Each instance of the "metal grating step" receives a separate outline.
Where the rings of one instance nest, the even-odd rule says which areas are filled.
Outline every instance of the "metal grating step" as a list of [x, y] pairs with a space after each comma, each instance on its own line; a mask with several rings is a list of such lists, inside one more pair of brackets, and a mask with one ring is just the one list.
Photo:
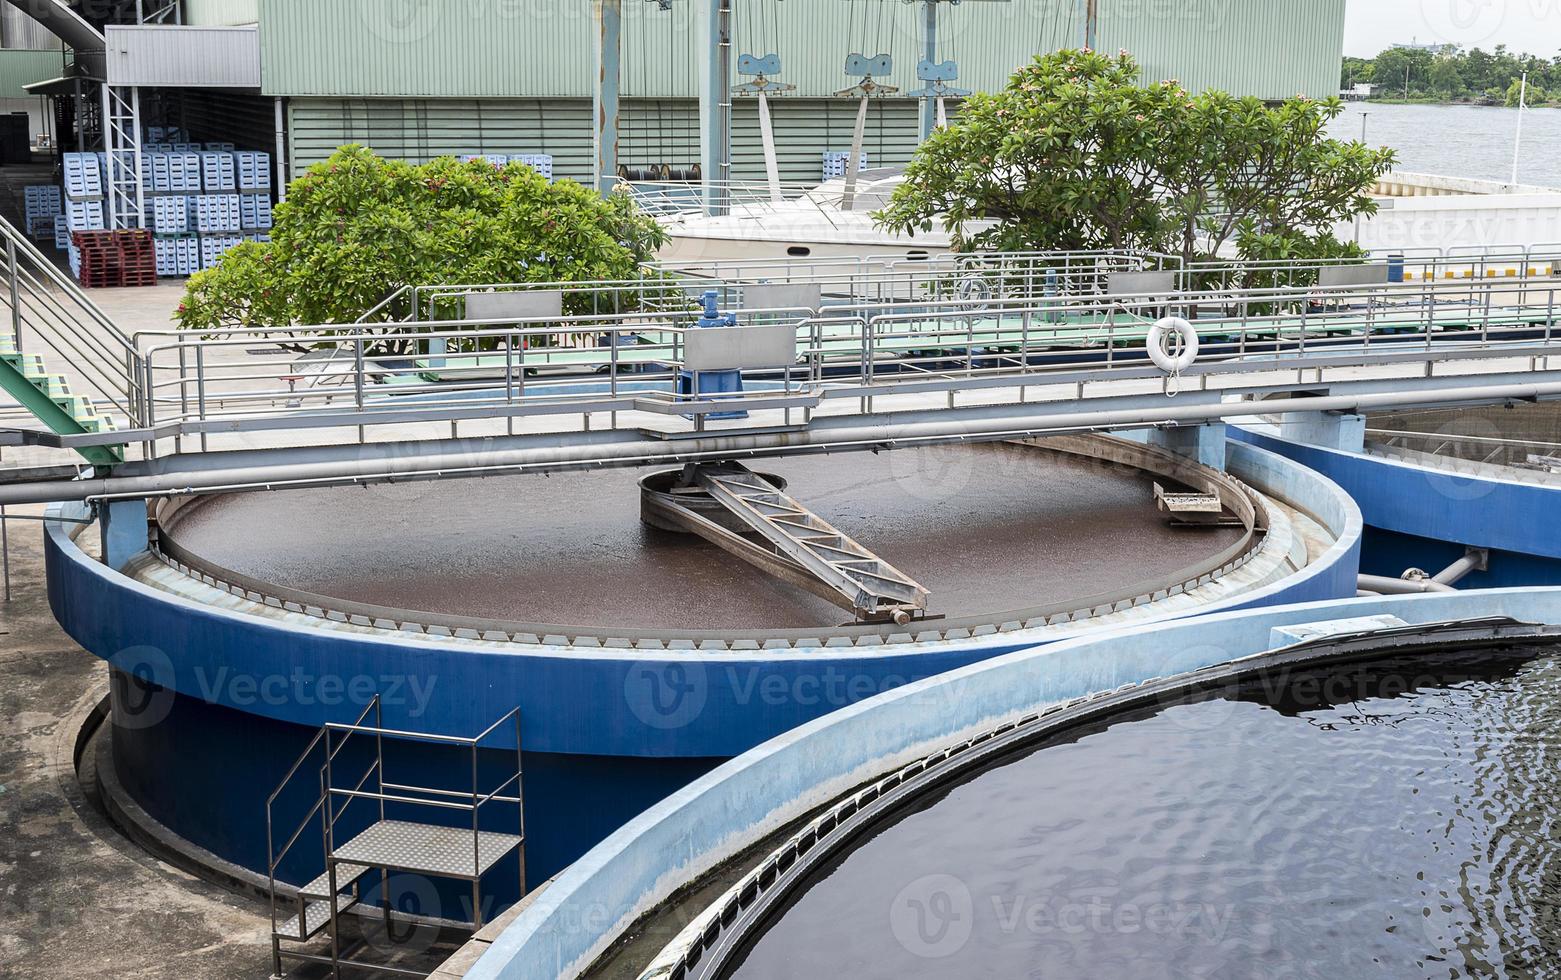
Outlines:
[[[330, 906], [325, 900], [306, 903], [302, 918], [304, 927], [300, 930], [300, 916], [295, 915], [280, 924], [276, 930], [276, 935], [291, 940], [302, 942], [310, 939], [330, 923]], [[358, 903], [357, 897], [349, 894], [339, 894], [335, 897], [337, 913], [342, 913]]]
[[488, 832], [478, 832], [475, 848], [472, 829], [387, 820], [378, 822], [334, 851], [332, 857], [335, 861], [439, 876], [471, 879], [479, 876], [522, 843], [521, 836]]
[[[339, 862], [336, 867], [337, 891], [341, 892], [355, 883], [371, 870], [370, 866], [343, 862]], [[329, 871], [323, 873], [299, 889], [299, 895], [306, 899], [323, 900], [329, 893]]]

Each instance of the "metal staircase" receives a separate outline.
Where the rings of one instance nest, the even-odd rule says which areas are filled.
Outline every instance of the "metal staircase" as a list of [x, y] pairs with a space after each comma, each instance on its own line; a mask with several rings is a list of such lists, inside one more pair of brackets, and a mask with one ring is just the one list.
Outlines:
[[[426, 977], [425, 972], [362, 958], [363, 943], [345, 941], [342, 926], [348, 912], [359, 906], [374, 905], [387, 923], [407, 917], [396, 910], [391, 872], [469, 882], [472, 915], [458, 922], [475, 932], [484, 925], [483, 884], [485, 876], [514, 851], [521, 896], [525, 893], [524, 817], [519, 712], [516, 708], [474, 738], [385, 729], [381, 699], [376, 695], [353, 723], [323, 725], [267, 801], [266, 818], [274, 978], [286, 978], [288, 962], [326, 966], [334, 979], [349, 971]], [[427, 745], [463, 756], [451, 773], [470, 773], [470, 785], [431, 787], [386, 780], [386, 741]], [[275, 811], [296, 778], [317, 776], [318, 788], [304, 816], [278, 848]], [[494, 738], [512, 724], [515, 742], [513, 775], [505, 768], [497, 784], [486, 788], [480, 782], [479, 747], [490, 753], [508, 752]], [[292, 869], [305, 862], [295, 850], [306, 837], [313, 840], [312, 827], [318, 832], [320, 873], [299, 887], [278, 880], [285, 862]], [[483, 812], [494, 804], [515, 809], [515, 834], [483, 828]], [[448, 925], [450, 916], [435, 917]]]
[[[4, 249], [4, 284], [0, 288], [0, 387], [32, 419], [54, 434], [71, 436], [112, 434], [124, 424], [134, 428], [142, 419], [141, 362], [133, 342], [79, 287], [10, 223], [0, 219], [0, 243]], [[108, 441], [101, 445], [79, 446], [77, 452], [95, 466], [112, 467], [124, 460], [125, 446]]]
[[758, 474], [735, 462], [691, 468], [693, 481], [764, 540], [786, 560], [798, 566], [827, 590], [817, 593], [855, 612], [860, 619], [905, 622], [926, 609], [930, 593], [926, 588], [836, 528]]

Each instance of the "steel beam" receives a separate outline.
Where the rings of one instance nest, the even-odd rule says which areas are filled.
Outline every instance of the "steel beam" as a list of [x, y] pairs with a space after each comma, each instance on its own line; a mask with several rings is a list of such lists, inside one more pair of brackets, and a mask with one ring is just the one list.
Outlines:
[[727, 190], [730, 179], [731, 125], [731, 57], [732, 47], [731, 20], [732, 0], [698, 0], [706, 53], [700, 61], [700, 106], [701, 174], [704, 186], [706, 210], [710, 215], [724, 215], [729, 207]]
[[593, 91], [593, 132], [594, 162], [597, 186], [603, 194], [609, 193], [617, 180], [618, 170], [622, 36], [622, 0], [594, 0], [595, 19], [594, 42], [596, 81]]
[[[924, 59], [928, 64], [937, 65], [938, 0], [924, 0], [922, 24]], [[929, 94], [922, 102], [920, 139], [924, 142], [930, 138], [938, 124], [938, 100]]]
[[910, 418], [891, 416], [821, 420], [808, 428], [696, 434], [672, 439], [625, 432], [582, 433], [426, 443], [418, 452], [404, 443], [372, 444], [262, 450], [180, 456], [124, 464], [112, 477], [63, 482], [25, 483], [0, 487], [0, 504], [6, 505], [431, 479], [519, 472], [543, 472], [793, 456], [827, 452], [880, 451], [934, 444], [991, 442], [1063, 434], [1277, 415], [1305, 410], [1358, 413], [1445, 404], [1499, 404], [1509, 401], [1561, 399], [1561, 382], [1536, 384], [1490, 385], [1425, 392], [1400, 392], [1199, 404], [1160, 403], [1118, 411], [1069, 411], [1067, 404], [1003, 406], [1008, 414], [970, 414], [957, 410], [915, 414]]

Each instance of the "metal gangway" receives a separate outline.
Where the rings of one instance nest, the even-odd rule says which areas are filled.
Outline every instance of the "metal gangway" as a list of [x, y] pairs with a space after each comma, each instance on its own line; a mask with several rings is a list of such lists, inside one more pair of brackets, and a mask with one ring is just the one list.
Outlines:
[[[840, 451], [1174, 424], [1302, 410], [1337, 411], [1548, 397], [1561, 378], [1554, 362], [1561, 248], [1374, 257], [1363, 263], [1195, 263], [1148, 253], [1021, 253], [699, 264], [682, 270], [651, 264], [627, 281], [406, 286], [354, 324], [242, 326], [197, 333], [170, 327], [124, 332], [10, 228], [0, 228], [16, 259], [9, 286], [19, 355], [63, 366], [63, 385], [14, 368], [7, 390], [20, 399], [0, 442], [77, 455], [80, 473], [22, 475], [0, 489], [0, 504], [66, 500], [98, 502], [200, 492], [444, 477], [558, 468], [729, 462], [802, 452]], [[1150, 362], [1149, 344], [1157, 322], [1183, 317], [1197, 340], [1197, 358], [1170, 372]], [[702, 328], [704, 294], [711, 293], [736, 328]], [[700, 377], [734, 375], [734, 391], [717, 397], [704, 392]], [[61, 412], [66, 384], [76, 412]]]

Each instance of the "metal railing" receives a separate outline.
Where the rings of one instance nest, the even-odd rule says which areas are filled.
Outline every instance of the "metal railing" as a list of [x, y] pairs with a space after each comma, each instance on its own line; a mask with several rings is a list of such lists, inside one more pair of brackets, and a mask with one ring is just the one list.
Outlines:
[[[77, 393], [88, 397], [102, 410], [115, 416], [116, 423], [134, 427], [143, 423], [140, 364], [133, 340], [82, 292], [81, 288], [9, 222], [0, 218], [0, 240], [3, 244], [6, 282], [0, 289], [0, 321], [12, 335], [18, 351], [41, 353], [50, 369], [67, 375]], [[31, 350], [35, 341], [44, 349]]]
[[[737, 309], [742, 325], [792, 325], [796, 336], [794, 360], [742, 372], [744, 392], [712, 398], [695, 393], [686, 359], [687, 337], [697, 328], [698, 311], [682, 292], [663, 309], [541, 317], [524, 325], [487, 320], [431, 320], [230, 330], [204, 336], [173, 330], [139, 332], [145, 436], [154, 454], [158, 440], [250, 431], [353, 429], [361, 442], [367, 426], [494, 419], [553, 416], [578, 429], [582, 416], [603, 415], [616, 428], [618, 412], [657, 413], [667, 420], [741, 409], [746, 402], [807, 412], [825, 398], [886, 396], [907, 391], [958, 393], [972, 387], [1044, 385], [1049, 374], [1090, 370], [1099, 381], [1148, 369], [1145, 339], [1155, 319], [1173, 313], [1192, 318], [1201, 341], [1200, 372], [1253, 372], [1252, 357], [1295, 359], [1322, 352], [1366, 364], [1389, 355], [1435, 361], [1477, 352], [1549, 348], [1554, 335], [1561, 280], [1503, 280], [1195, 291], [1153, 296], [1097, 294], [1026, 299], [986, 296], [853, 305], [848, 309]], [[329, 346], [308, 387], [294, 373], [300, 351]], [[569, 295], [611, 295], [639, 284], [587, 284]], [[1177, 391], [1180, 379], [1161, 375], [1166, 393]]]

